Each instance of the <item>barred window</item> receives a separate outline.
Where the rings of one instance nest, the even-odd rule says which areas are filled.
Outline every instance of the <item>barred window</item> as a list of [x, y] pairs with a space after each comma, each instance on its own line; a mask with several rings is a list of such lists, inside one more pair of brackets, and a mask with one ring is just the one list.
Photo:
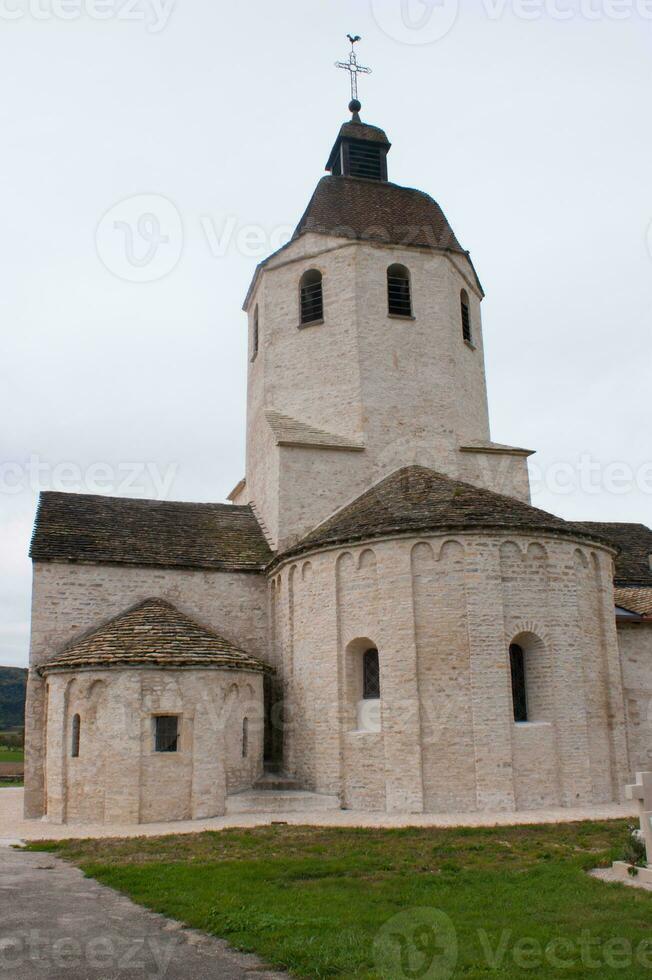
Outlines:
[[513, 644], [510, 648], [510, 661], [514, 714], [514, 718], [517, 723], [523, 723], [528, 721], [527, 691], [526, 682], [526, 674], [525, 655], [524, 651], [520, 646]]
[[243, 722], [242, 735], [242, 755], [243, 759], [248, 757], [249, 743], [249, 723], [248, 718], [244, 718]]
[[388, 309], [390, 315], [405, 317], [412, 317], [412, 309], [410, 275], [408, 269], [404, 266], [396, 264], [389, 267], [387, 272], [388, 284]]
[[466, 290], [462, 290], [461, 295], [461, 313], [463, 332], [463, 337], [465, 341], [471, 344], [472, 342], [472, 336], [471, 315], [470, 311], [469, 298]]
[[172, 753], [178, 751], [179, 729], [179, 720], [178, 716], [156, 716], [155, 721], [155, 751], [162, 753]]
[[323, 299], [323, 276], [318, 270], [309, 270], [302, 276], [300, 286], [301, 325], [307, 325], [323, 321], [324, 310]]
[[79, 714], [75, 714], [72, 721], [71, 748], [71, 756], [74, 758], [78, 758], [80, 754], [80, 738], [81, 722]]
[[365, 652], [363, 659], [363, 696], [364, 700], [376, 700], [380, 699], [380, 679], [379, 656], [377, 649], [372, 649]]

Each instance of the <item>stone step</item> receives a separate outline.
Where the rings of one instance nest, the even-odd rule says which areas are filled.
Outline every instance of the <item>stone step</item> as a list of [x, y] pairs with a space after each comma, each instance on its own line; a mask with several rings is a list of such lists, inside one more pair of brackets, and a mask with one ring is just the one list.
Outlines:
[[299, 781], [291, 777], [286, 776], [281, 773], [278, 774], [267, 772], [254, 784], [254, 789], [260, 791], [297, 791], [302, 789]]
[[226, 803], [226, 815], [250, 813], [294, 813], [315, 811], [334, 810], [340, 810], [340, 802], [337, 796], [324, 795], [301, 790], [287, 790], [277, 791], [252, 789], [244, 792], [228, 796]]

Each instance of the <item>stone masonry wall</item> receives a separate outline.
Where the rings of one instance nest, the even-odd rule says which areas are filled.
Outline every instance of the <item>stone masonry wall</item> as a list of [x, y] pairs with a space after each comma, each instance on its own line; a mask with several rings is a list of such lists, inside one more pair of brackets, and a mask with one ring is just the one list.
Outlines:
[[[256, 306], [259, 314], [259, 353], [249, 366], [247, 442], [247, 493], [276, 547], [284, 548], [389, 473], [414, 462], [488, 487], [528, 498], [527, 469], [521, 459], [499, 473], [460, 452], [460, 446], [490, 440], [479, 291], [468, 261], [462, 256], [307, 234], [271, 260], [263, 271], [248, 306], [250, 343]], [[363, 454], [280, 449], [271, 438], [264, 412], [271, 409], [324, 431], [365, 444]], [[387, 268], [399, 262], [410, 270], [414, 311], [412, 320], [387, 315]], [[302, 274], [317, 268], [323, 275], [324, 323], [300, 328], [299, 289]], [[462, 334], [460, 295], [464, 288], [470, 297], [474, 345], [465, 344]]]
[[[213, 629], [244, 650], [264, 660], [268, 661], [267, 616], [268, 608], [267, 585], [264, 575], [119, 566], [48, 563], [36, 563], [34, 569], [30, 663], [33, 668], [53, 658], [66, 644], [146, 598], [157, 596], [168, 600], [192, 618]], [[43, 683], [32, 670], [28, 684], [26, 712], [26, 767], [25, 812], [28, 817], [42, 816], [44, 785], [44, 704]]]
[[[250, 787], [262, 772], [263, 735], [262, 676], [238, 671], [135, 669], [54, 674], [47, 679], [47, 741], [45, 813], [51, 822], [81, 824], [98, 823], [125, 824], [207, 818], [224, 814], [226, 793]], [[180, 736], [177, 753], [155, 752], [154, 717], [158, 714], [179, 716]], [[80, 717], [79, 757], [71, 757], [73, 717]], [[243, 742], [243, 718], [248, 720], [246, 746]]]
[[267, 584], [263, 575], [212, 571], [82, 564], [34, 563], [30, 665], [38, 666], [53, 658], [69, 642], [147, 598], [158, 597], [168, 600], [190, 617], [214, 630], [252, 655], [267, 661]]
[[[527, 809], [554, 805], [579, 806], [619, 799], [628, 771], [624, 707], [613, 621], [612, 558], [608, 552], [556, 537], [501, 536], [496, 534], [385, 541], [312, 555], [278, 569], [273, 578], [274, 630], [284, 673], [286, 705], [285, 756], [287, 766], [314, 791], [340, 794], [345, 807], [420, 812]], [[362, 647], [380, 650], [383, 732], [358, 731], [354, 706], [360, 689], [355, 673]], [[531, 722], [514, 723], [508, 648], [515, 641], [525, 649]]]
[[627, 718], [630, 759], [630, 781], [637, 772], [652, 771], [652, 624], [632, 624], [621, 621], [618, 625], [618, 639], [621, 656]]

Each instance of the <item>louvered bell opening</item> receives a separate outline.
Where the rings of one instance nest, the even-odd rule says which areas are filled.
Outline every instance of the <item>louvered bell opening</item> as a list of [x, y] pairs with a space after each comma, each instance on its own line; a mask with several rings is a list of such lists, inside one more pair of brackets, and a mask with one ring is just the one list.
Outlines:
[[350, 176], [381, 181], [384, 177], [382, 152], [380, 147], [367, 144], [362, 145], [352, 144], [349, 147], [349, 170]]
[[304, 278], [301, 288], [301, 323], [304, 325], [321, 321], [323, 320], [323, 300], [322, 279], [319, 273], [314, 274], [308, 273]]
[[389, 312], [392, 315], [407, 317], [412, 317], [410, 281], [407, 272], [389, 270], [388, 277], [388, 290]]

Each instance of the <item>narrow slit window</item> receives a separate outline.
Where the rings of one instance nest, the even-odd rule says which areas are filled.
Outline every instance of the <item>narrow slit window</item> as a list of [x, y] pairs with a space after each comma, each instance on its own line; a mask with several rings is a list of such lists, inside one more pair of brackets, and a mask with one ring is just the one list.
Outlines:
[[380, 678], [379, 655], [377, 650], [372, 649], [365, 652], [363, 659], [363, 696], [364, 700], [376, 700], [380, 699]]
[[307, 325], [323, 321], [324, 312], [323, 295], [323, 276], [318, 270], [308, 270], [302, 277], [300, 287], [301, 325]]
[[179, 731], [179, 720], [177, 716], [157, 716], [155, 719], [155, 751], [161, 753], [174, 753], [178, 751]]
[[401, 265], [393, 265], [388, 268], [387, 276], [388, 280], [388, 307], [390, 315], [404, 317], [412, 317], [412, 308], [410, 275], [408, 269]]
[[472, 334], [471, 315], [470, 311], [469, 298], [466, 290], [463, 290], [461, 294], [461, 317], [462, 321], [463, 337], [466, 342], [470, 344], [473, 344]]
[[514, 718], [516, 723], [524, 723], [528, 721], [528, 714], [526, 680], [526, 673], [525, 654], [523, 650], [520, 646], [513, 644], [510, 648], [510, 658], [512, 689], [513, 698]]
[[244, 759], [248, 757], [249, 749], [249, 723], [248, 718], [244, 718], [243, 722], [242, 735], [242, 758]]
[[71, 746], [71, 758], [78, 758], [80, 754], [80, 745], [81, 723], [80, 716], [79, 714], [75, 714], [72, 721]]

